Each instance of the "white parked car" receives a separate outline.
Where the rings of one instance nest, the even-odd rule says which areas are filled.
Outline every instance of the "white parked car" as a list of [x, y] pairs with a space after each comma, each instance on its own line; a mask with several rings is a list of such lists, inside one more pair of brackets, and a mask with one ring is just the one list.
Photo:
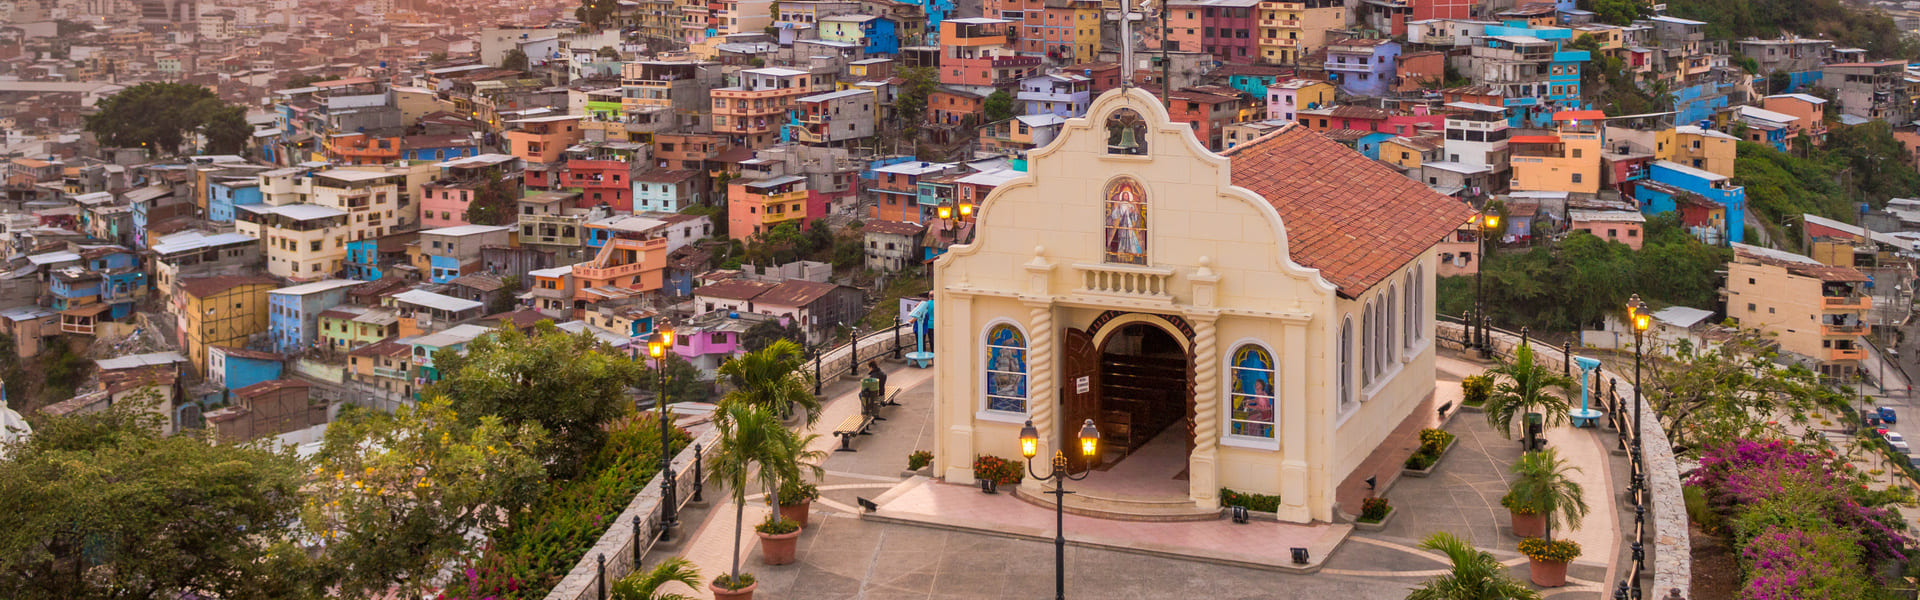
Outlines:
[[1903, 435], [1897, 432], [1888, 431], [1885, 435], [1886, 440], [1890, 443], [1904, 443], [1904, 439]]
[[1911, 454], [1911, 451], [1907, 442], [1901, 441], [1892, 441], [1890, 444], [1894, 450], [1902, 454]]

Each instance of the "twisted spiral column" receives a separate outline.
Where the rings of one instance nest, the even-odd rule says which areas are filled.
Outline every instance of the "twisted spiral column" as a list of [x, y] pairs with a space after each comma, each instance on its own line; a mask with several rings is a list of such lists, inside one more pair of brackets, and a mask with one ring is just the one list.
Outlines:
[[1028, 369], [1029, 376], [1028, 397], [1028, 412], [1041, 437], [1041, 451], [1039, 456], [1049, 456], [1059, 433], [1056, 428], [1055, 415], [1057, 402], [1055, 398], [1054, 371], [1055, 352], [1053, 314], [1051, 304], [1031, 305], [1027, 327], [1029, 336]]
[[1211, 509], [1219, 507], [1216, 458], [1216, 449], [1221, 429], [1220, 416], [1220, 387], [1221, 383], [1215, 319], [1211, 316], [1192, 319], [1195, 333], [1193, 346], [1194, 376], [1194, 449], [1189, 458], [1190, 497], [1200, 508]]
[[1195, 323], [1195, 333], [1193, 357], [1194, 362], [1195, 428], [1195, 452], [1211, 456], [1216, 447], [1220, 428], [1220, 379], [1216, 329], [1212, 320], [1202, 320]]

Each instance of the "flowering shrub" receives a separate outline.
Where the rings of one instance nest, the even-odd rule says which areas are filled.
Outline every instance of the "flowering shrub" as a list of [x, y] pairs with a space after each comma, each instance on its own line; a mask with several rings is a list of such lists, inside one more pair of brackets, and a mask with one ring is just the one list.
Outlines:
[[1246, 508], [1251, 511], [1270, 512], [1276, 512], [1280, 503], [1280, 496], [1240, 492], [1226, 488], [1221, 488], [1220, 493], [1221, 502], [1223, 506], [1238, 506]]
[[1868, 505], [1857, 472], [1844, 469], [1845, 459], [1828, 452], [1813, 452], [1784, 441], [1742, 440], [1707, 448], [1688, 483], [1704, 490], [1710, 507], [1726, 516], [1747, 582], [1741, 593], [1742, 600], [1781, 600], [1805, 598], [1852, 599], [1873, 588], [1868, 565], [1887, 559], [1905, 560], [1900, 548], [1911, 541], [1891, 526], [1898, 518], [1886, 509]]
[[1860, 547], [1852, 534], [1829, 527], [1821, 530], [1802, 530], [1773, 526], [1753, 536], [1741, 550], [1741, 559], [1746, 568], [1747, 581], [1741, 592], [1741, 600], [1795, 600], [1807, 598], [1844, 599], [1862, 597], [1862, 592], [1870, 587], [1859, 561]]
[[1455, 437], [1452, 433], [1439, 429], [1427, 428], [1420, 431], [1419, 436], [1421, 443], [1418, 452], [1437, 455], [1449, 445]]
[[1474, 375], [1463, 378], [1461, 384], [1463, 395], [1463, 404], [1469, 406], [1478, 406], [1484, 403], [1490, 396], [1494, 388], [1493, 377], [1486, 375]]
[[1706, 489], [1710, 505], [1737, 522], [1741, 514], [1759, 509], [1767, 499], [1792, 498], [1790, 505], [1846, 529], [1862, 533], [1860, 541], [1866, 560], [1905, 559], [1899, 548], [1910, 541], [1890, 525], [1900, 519], [1887, 509], [1868, 506], [1859, 501], [1862, 492], [1858, 474], [1840, 467], [1847, 462], [1843, 458], [1823, 453], [1810, 452], [1781, 440], [1763, 441], [1742, 440], [1709, 448], [1702, 455], [1699, 466], [1687, 483]]
[[975, 478], [995, 481], [998, 485], [1010, 485], [1019, 483], [1024, 477], [1025, 464], [1021, 461], [1004, 459], [993, 455], [981, 455], [976, 458], [973, 468]]
[[1362, 512], [1358, 519], [1363, 522], [1376, 523], [1384, 519], [1391, 510], [1387, 499], [1382, 497], [1371, 497], [1363, 499]]
[[1521, 541], [1517, 547], [1520, 552], [1531, 559], [1546, 562], [1554, 562], [1565, 563], [1570, 562], [1581, 554], [1581, 547], [1577, 543], [1570, 540], [1559, 540], [1549, 541], [1537, 538], [1529, 538]]

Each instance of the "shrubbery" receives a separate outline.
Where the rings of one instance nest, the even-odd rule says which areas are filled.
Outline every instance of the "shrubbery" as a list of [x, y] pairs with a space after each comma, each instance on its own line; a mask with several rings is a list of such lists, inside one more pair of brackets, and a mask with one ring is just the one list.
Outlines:
[[1221, 487], [1220, 494], [1222, 506], [1237, 506], [1246, 508], [1251, 511], [1270, 512], [1277, 512], [1280, 502], [1280, 496], [1240, 492]]

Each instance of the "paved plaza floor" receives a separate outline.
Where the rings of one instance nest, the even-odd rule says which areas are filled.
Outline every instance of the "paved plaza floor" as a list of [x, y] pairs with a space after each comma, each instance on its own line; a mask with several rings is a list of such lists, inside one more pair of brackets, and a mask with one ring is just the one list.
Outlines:
[[[1434, 531], [1453, 531], [1494, 554], [1524, 581], [1527, 561], [1517, 553], [1498, 499], [1505, 491], [1505, 466], [1518, 456], [1520, 443], [1499, 437], [1478, 413], [1457, 414], [1446, 427], [1462, 439], [1430, 478], [1400, 478], [1384, 495], [1401, 511], [1382, 532], [1354, 532], [1325, 558], [1317, 574], [1295, 574], [1205, 557], [1185, 558], [1081, 546], [1117, 536], [1164, 549], [1196, 544], [1210, 536], [1224, 554], [1296, 544], [1310, 527], [1264, 524], [1274, 539], [1237, 541], [1234, 536], [1261, 536], [1262, 524], [1235, 526], [1226, 520], [1195, 523], [1121, 523], [1070, 516], [1066, 577], [1068, 598], [1107, 599], [1180, 597], [1398, 599], [1427, 578], [1444, 572], [1448, 565], [1440, 555], [1417, 549], [1418, 539]], [[896, 367], [888, 382], [905, 390], [872, 435], [859, 438], [856, 452], [832, 452], [810, 524], [802, 535], [798, 563], [776, 567], [762, 565], [752, 527], [767, 511], [758, 495], [748, 497], [741, 545], [743, 570], [759, 578], [758, 599], [986, 599], [1051, 597], [1054, 578], [1052, 542], [1029, 538], [1033, 531], [985, 533], [861, 518], [857, 498], [875, 499], [902, 485], [908, 453], [932, 447], [932, 371]], [[1586, 429], [1550, 433], [1550, 441], [1565, 455], [1589, 456], [1599, 463], [1583, 469], [1595, 515], [1573, 536], [1587, 551], [1570, 569], [1570, 586], [1542, 591], [1547, 598], [1599, 600], [1625, 552], [1617, 528], [1632, 521], [1618, 510], [1624, 467], [1606, 459], [1605, 445], [1614, 436]], [[735, 508], [710, 481], [705, 503], [683, 513], [679, 537], [648, 555], [649, 565], [674, 555], [689, 557], [707, 579], [727, 571], [732, 557]], [[977, 511], [993, 511], [1001, 501], [1008, 514], [992, 518], [1032, 530], [1034, 514], [1050, 519], [1050, 512], [1004, 494], [988, 497], [971, 488], [950, 486]], [[858, 408], [854, 384], [836, 380], [825, 391], [830, 403], [814, 429], [823, 433]], [[1437, 392], [1457, 394], [1459, 376], [1478, 372], [1484, 365], [1442, 358]], [[687, 590], [675, 591], [710, 599], [707, 589]], [[817, 442], [825, 450], [838, 444], [830, 435]], [[910, 485], [889, 501], [912, 493]], [[1042, 537], [1051, 537], [1050, 521]]]

